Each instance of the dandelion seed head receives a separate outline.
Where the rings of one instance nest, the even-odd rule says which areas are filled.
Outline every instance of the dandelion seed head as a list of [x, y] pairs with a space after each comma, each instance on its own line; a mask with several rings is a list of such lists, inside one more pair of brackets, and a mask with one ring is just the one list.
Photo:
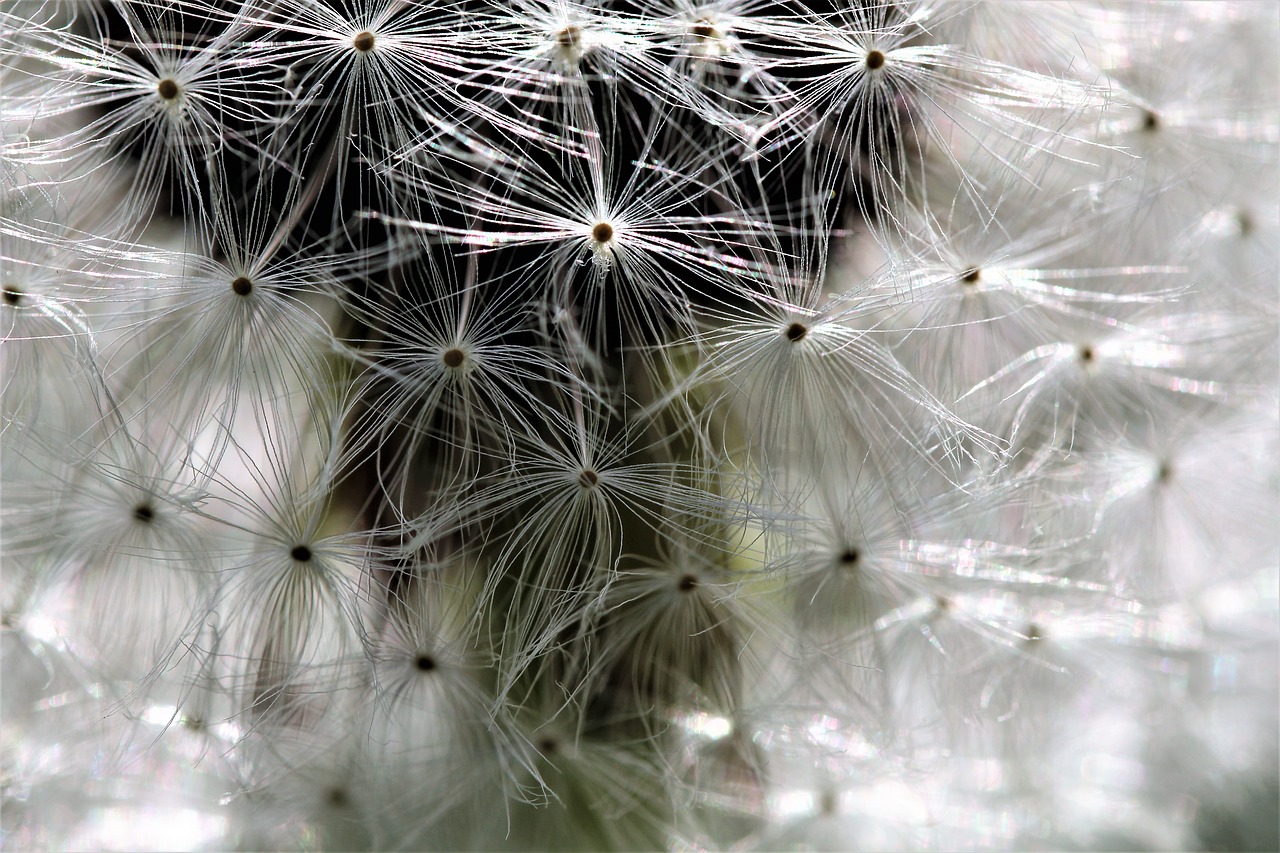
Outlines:
[[290, 556], [294, 561], [302, 563], [309, 562], [312, 558], [313, 554], [310, 548], [302, 543], [293, 547], [290, 552]]
[[1142, 116], [1142, 122], [1141, 129], [1147, 133], [1153, 133], [1159, 129], [1161, 124], [1159, 116], [1153, 111], [1149, 110], [1145, 110]]
[[253, 289], [253, 284], [251, 280], [244, 276], [238, 276], [232, 281], [231, 286], [232, 290], [235, 294], [243, 297], [249, 295]]
[[602, 221], [594, 225], [591, 232], [592, 239], [598, 245], [602, 245], [611, 241], [614, 236], [614, 228], [610, 223]]
[[355, 50], [360, 53], [368, 53], [374, 49], [376, 42], [375, 36], [370, 31], [362, 31], [354, 37], [352, 43]]
[[1093, 346], [1089, 344], [1085, 344], [1078, 347], [1077, 356], [1082, 365], [1088, 366], [1093, 364], [1096, 360], [1096, 352]]
[[706, 18], [702, 18], [695, 22], [692, 28], [692, 32], [695, 37], [704, 40], [708, 40], [721, 37], [721, 34], [712, 21]]
[[451, 347], [443, 352], [441, 359], [446, 368], [457, 369], [463, 366], [466, 361], [466, 354], [462, 349], [455, 347]]
[[414, 665], [417, 670], [424, 673], [433, 671], [436, 667], [435, 659], [429, 655], [421, 654], [414, 659]]
[[22, 290], [12, 285], [6, 285], [3, 289], [3, 299], [4, 303], [13, 307], [17, 307], [21, 306], [25, 295]]
[[164, 78], [159, 81], [157, 85], [157, 93], [160, 98], [165, 101], [173, 101], [178, 98], [181, 90], [177, 82], [170, 78]]
[[861, 557], [860, 553], [857, 548], [849, 547], [844, 550], [838, 557], [839, 563], [844, 566], [849, 567], [856, 565], [859, 561]]
[[972, 286], [978, 284], [981, 280], [981, 270], [975, 267], [964, 272], [961, 277], [961, 281], [966, 285]]
[[1025, 641], [1029, 644], [1036, 643], [1044, 639], [1044, 635], [1042, 627], [1038, 623], [1032, 622], [1027, 625], [1024, 631], [1024, 635]]
[[692, 53], [701, 58], [713, 58], [725, 56], [732, 52], [732, 46], [727, 33], [718, 22], [710, 17], [702, 16], [692, 23], [689, 30], [692, 42], [691, 49]]
[[558, 750], [559, 744], [558, 739], [552, 736], [546, 736], [538, 740], [536, 745], [539, 752], [544, 755], [550, 755], [555, 754]]
[[145, 524], [152, 522], [155, 516], [154, 511], [150, 505], [143, 503], [136, 506], [133, 511], [133, 518], [138, 521]]
[[694, 591], [698, 588], [699, 584], [697, 577], [691, 574], [685, 574], [678, 579], [677, 588], [680, 592], [689, 593]]
[[599, 475], [593, 469], [585, 468], [580, 473], [578, 479], [579, 485], [584, 489], [593, 489], [599, 484]]
[[790, 341], [794, 343], [798, 343], [806, 337], [809, 331], [808, 327], [801, 323], [797, 322], [793, 322], [784, 330], [784, 336]]
[[349, 803], [349, 796], [345, 789], [339, 787], [335, 787], [328, 792], [325, 799], [328, 805], [334, 808], [345, 808]]
[[568, 65], [576, 66], [585, 53], [583, 42], [583, 31], [577, 24], [569, 23], [562, 27], [554, 34], [555, 48], [561, 59]]
[[867, 51], [864, 61], [866, 68], [873, 71], [880, 69], [885, 65], [886, 59], [885, 54], [878, 50], [874, 50]]

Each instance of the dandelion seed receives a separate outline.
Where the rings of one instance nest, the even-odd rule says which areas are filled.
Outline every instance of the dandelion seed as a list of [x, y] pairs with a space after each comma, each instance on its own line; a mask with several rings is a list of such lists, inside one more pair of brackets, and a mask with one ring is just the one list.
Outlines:
[[166, 78], [159, 81], [157, 88], [157, 93], [162, 100], [171, 101], [177, 99], [181, 91], [179, 86], [172, 78]]
[[606, 222], [600, 222], [593, 227], [591, 233], [593, 241], [599, 246], [609, 243], [614, 238], [614, 230], [613, 226]]

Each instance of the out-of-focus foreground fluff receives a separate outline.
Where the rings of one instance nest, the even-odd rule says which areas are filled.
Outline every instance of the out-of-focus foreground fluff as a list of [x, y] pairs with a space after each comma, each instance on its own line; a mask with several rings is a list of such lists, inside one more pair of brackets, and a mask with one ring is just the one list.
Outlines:
[[789, 0], [8, 0], [0, 6], [0, 372], [3, 391], [3, 844], [6, 849], [393, 849], [776, 850], [1277, 849], [1277, 827], [1280, 138], [1280, 12], [1274, 3], [1043, 3], [925, 0], [807, 5]]

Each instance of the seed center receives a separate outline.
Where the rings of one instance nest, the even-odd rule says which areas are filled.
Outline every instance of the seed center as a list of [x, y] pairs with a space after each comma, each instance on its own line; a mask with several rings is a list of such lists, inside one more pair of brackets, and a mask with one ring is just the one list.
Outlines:
[[299, 544], [291, 550], [290, 555], [292, 559], [298, 562], [307, 562], [311, 560], [313, 555], [311, 550], [308, 546]]
[[595, 242], [599, 244], [603, 244], [608, 242], [614, 237], [614, 230], [611, 224], [604, 222], [599, 222], [592, 229], [592, 237]]
[[455, 348], [450, 348], [443, 353], [442, 360], [446, 367], [453, 368], [461, 367], [465, 360], [465, 354], [461, 349]]
[[805, 338], [808, 333], [808, 328], [804, 325], [798, 322], [793, 322], [787, 328], [784, 333], [786, 338], [792, 342], [798, 342]]
[[876, 70], [884, 66], [886, 59], [885, 54], [878, 50], [869, 50], [865, 57], [865, 65], [870, 70]]
[[362, 53], [367, 53], [373, 49], [375, 45], [375, 36], [371, 33], [367, 31], [362, 31], [355, 36], [353, 40], [353, 47], [358, 51]]
[[157, 93], [161, 99], [168, 101], [172, 101], [179, 95], [180, 89], [177, 83], [168, 77], [159, 81], [157, 88]]
[[7, 285], [3, 289], [3, 299], [6, 304], [16, 307], [22, 303], [24, 296], [23, 292], [16, 287]]
[[242, 296], [247, 296], [253, 291], [253, 285], [251, 280], [244, 276], [239, 276], [231, 282], [231, 288], [236, 295]]

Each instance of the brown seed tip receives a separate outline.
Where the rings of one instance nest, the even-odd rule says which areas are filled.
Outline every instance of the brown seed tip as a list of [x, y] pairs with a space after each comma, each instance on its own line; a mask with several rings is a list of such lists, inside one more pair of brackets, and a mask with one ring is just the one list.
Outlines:
[[298, 562], [309, 562], [312, 558], [312, 551], [308, 546], [299, 544], [291, 550], [290, 555], [292, 559]]
[[682, 592], [690, 592], [697, 588], [698, 584], [697, 577], [687, 574], [682, 576], [678, 582], [678, 589]]
[[355, 36], [353, 40], [353, 45], [356, 50], [362, 53], [366, 53], [372, 50], [375, 45], [375, 36], [371, 33], [367, 31], [362, 31]]
[[154, 511], [148, 504], [139, 504], [133, 511], [133, 517], [140, 522], [147, 523], [151, 522], [154, 518]]
[[575, 50], [579, 48], [581, 43], [581, 30], [576, 24], [569, 24], [559, 31], [556, 36], [557, 43], [563, 50]]
[[869, 50], [865, 57], [865, 65], [870, 70], [876, 70], [884, 66], [886, 59], [885, 54], [878, 50]]
[[973, 285], [978, 283], [981, 278], [981, 273], [978, 268], [974, 268], [965, 272], [962, 276], [962, 281], [966, 284]]
[[860, 560], [860, 552], [855, 548], [850, 547], [841, 554], [839, 559], [842, 564], [847, 566], [855, 564]]
[[14, 307], [18, 306], [22, 303], [24, 294], [20, 289], [12, 286], [5, 286], [3, 289], [3, 299], [4, 303]]
[[436, 666], [434, 659], [430, 656], [426, 655], [419, 655], [415, 660], [415, 666], [419, 671], [426, 672], [434, 670]]
[[582, 488], [587, 489], [593, 488], [598, 484], [599, 480], [598, 474], [592, 469], [583, 469], [580, 473], [578, 480]]
[[1081, 346], [1078, 351], [1078, 356], [1081, 362], [1087, 365], [1093, 363], [1096, 357], [1096, 353], [1091, 345], [1086, 344]]
[[167, 101], [173, 100], [179, 95], [180, 89], [177, 83], [168, 77], [159, 81], [157, 88], [157, 92], [160, 98]]
[[705, 40], [710, 39], [716, 36], [716, 29], [712, 22], [707, 19], [700, 19], [692, 26], [692, 32], [695, 37]]
[[798, 322], [793, 322], [787, 328], [784, 333], [786, 338], [792, 342], [798, 342], [804, 338], [808, 332], [808, 328], [804, 325]]
[[1160, 124], [1159, 116], [1154, 112], [1150, 110], [1145, 110], [1143, 116], [1143, 120], [1142, 129], [1146, 132], [1154, 132], [1159, 128]]
[[251, 280], [244, 276], [239, 276], [232, 281], [231, 288], [236, 295], [242, 296], [247, 296], [253, 291], [253, 285]]
[[592, 238], [596, 243], [601, 244], [609, 242], [614, 237], [614, 229], [608, 222], [599, 222], [592, 228]]
[[455, 348], [450, 348], [443, 353], [442, 360], [446, 367], [453, 368], [461, 367], [465, 360], [465, 354], [461, 349]]

